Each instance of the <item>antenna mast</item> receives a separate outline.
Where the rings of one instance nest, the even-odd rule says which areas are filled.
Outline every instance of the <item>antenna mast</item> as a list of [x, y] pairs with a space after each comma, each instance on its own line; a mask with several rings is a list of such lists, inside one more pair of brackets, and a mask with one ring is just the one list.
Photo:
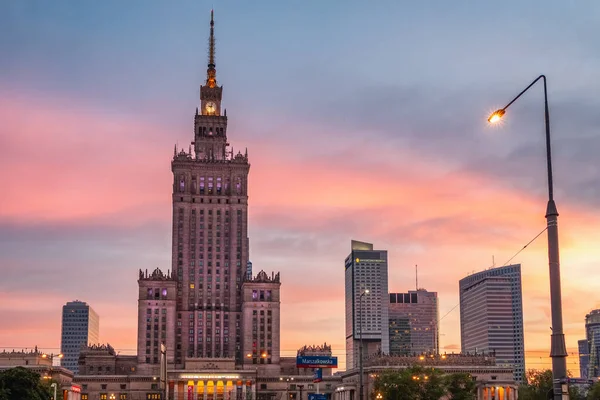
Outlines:
[[418, 292], [418, 266], [419, 265], [415, 264], [415, 277], [416, 289]]

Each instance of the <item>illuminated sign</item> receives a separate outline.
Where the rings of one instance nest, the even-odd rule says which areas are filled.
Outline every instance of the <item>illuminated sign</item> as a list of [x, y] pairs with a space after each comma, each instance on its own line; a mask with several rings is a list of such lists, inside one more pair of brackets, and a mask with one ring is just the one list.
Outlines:
[[205, 380], [204, 379], [208, 380], [221, 379], [231, 379], [229, 380], [237, 379], [235, 380], [240, 379], [240, 375], [203, 375], [187, 374], [178, 375], [180, 379]]
[[78, 393], [82, 392], [81, 391], [81, 387], [77, 385], [72, 385], [71, 388], [71, 392]]
[[297, 368], [337, 368], [337, 357], [323, 356], [297, 356]]

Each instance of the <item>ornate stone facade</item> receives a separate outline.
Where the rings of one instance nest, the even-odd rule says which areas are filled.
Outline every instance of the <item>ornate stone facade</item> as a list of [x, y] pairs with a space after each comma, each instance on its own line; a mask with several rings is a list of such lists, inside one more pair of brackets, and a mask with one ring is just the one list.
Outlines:
[[234, 359], [238, 365], [242, 363], [242, 333], [241, 328], [242, 298], [242, 286], [249, 254], [248, 223], [248, 175], [250, 166], [247, 151], [243, 154], [229, 149], [227, 134], [227, 117], [222, 105], [222, 87], [217, 85], [214, 55], [214, 20], [211, 13], [209, 48], [209, 59], [206, 83], [200, 89], [200, 110], [196, 110], [194, 121], [193, 151], [175, 151], [171, 166], [173, 174], [173, 185], [172, 270], [177, 284], [176, 325], [182, 329], [175, 334], [174, 362], [177, 368], [183, 368], [189, 360], [208, 358]]
[[81, 400], [81, 387], [73, 383], [73, 372], [65, 368], [58, 366], [53, 366], [53, 360], [55, 357], [60, 358], [62, 354], [57, 355], [49, 354], [39, 351], [37, 345], [34, 349], [30, 350], [25, 349], [16, 351], [15, 350], [9, 351], [4, 350], [0, 354], [0, 371], [18, 367], [22, 367], [39, 374], [41, 379], [47, 381], [51, 381], [57, 384], [57, 398], [67, 400]]
[[262, 269], [255, 278], [245, 281], [242, 286], [243, 297], [242, 308], [242, 329], [243, 335], [244, 369], [262, 366], [259, 370], [262, 375], [278, 376], [280, 369], [280, 288], [281, 284], [279, 273], [268, 276]]
[[165, 274], [158, 268], [151, 273], [139, 271], [138, 285], [139, 289], [138, 298], [138, 323], [137, 356], [140, 372], [150, 374], [156, 374], [158, 364], [160, 360], [160, 344], [165, 343], [167, 350], [167, 362], [172, 365], [174, 361], [175, 338], [177, 333], [181, 335], [182, 327], [176, 327], [176, 302], [177, 282], [169, 272]]

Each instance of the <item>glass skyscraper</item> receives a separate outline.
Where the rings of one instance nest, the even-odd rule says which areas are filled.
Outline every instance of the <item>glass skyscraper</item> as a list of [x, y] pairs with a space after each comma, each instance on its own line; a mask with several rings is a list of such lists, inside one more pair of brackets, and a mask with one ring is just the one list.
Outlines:
[[78, 364], [81, 347], [90, 344], [95, 344], [99, 343], [99, 318], [97, 314], [87, 303], [76, 300], [63, 306], [62, 319], [61, 350], [63, 357], [60, 365], [78, 374]]
[[482, 352], [495, 351], [497, 364], [514, 367], [514, 377], [517, 382], [522, 382], [525, 373], [521, 271], [521, 264], [516, 264], [485, 270], [466, 277], [459, 281], [460, 305], [461, 345], [463, 352]]
[[347, 369], [358, 367], [359, 343], [362, 330], [363, 352], [364, 358], [379, 352], [389, 354], [388, 305], [388, 266], [386, 250], [374, 250], [372, 244], [353, 240], [351, 244], [351, 252], [345, 260], [345, 304]]
[[390, 355], [394, 356], [427, 353], [439, 354], [439, 332], [438, 323], [439, 317], [437, 292], [429, 292], [423, 289], [406, 293], [389, 293], [389, 331]]

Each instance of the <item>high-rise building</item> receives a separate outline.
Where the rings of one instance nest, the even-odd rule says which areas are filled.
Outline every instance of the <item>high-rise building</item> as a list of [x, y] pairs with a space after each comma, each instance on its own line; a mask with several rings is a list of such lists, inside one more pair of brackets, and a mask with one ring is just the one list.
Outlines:
[[248, 261], [246, 265], [246, 278], [247, 280], [251, 280], [253, 278], [252, 267], [252, 262], [250, 261]]
[[[600, 309], [595, 309], [585, 316], [586, 343], [587, 347], [588, 365], [587, 378], [590, 379], [600, 377]], [[583, 374], [581, 378], [585, 378]], [[580, 352], [581, 354], [581, 347]]]
[[587, 379], [589, 375], [589, 360], [590, 356], [588, 347], [588, 343], [587, 339], [583, 339], [578, 341], [579, 362], [580, 366], [580, 378]]
[[360, 340], [363, 344], [363, 357], [380, 352], [389, 355], [388, 303], [388, 263], [386, 250], [373, 250], [373, 244], [352, 240], [351, 245], [351, 252], [345, 260], [345, 309], [346, 331], [346, 363], [348, 369], [358, 367]]
[[[249, 253], [248, 224], [248, 175], [250, 167], [247, 151], [234, 153], [229, 147], [227, 132], [227, 114], [222, 102], [223, 88], [216, 83], [214, 20], [211, 12], [207, 77], [204, 85], [200, 86], [200, 107], [194, 117], [194, 134], [189, 151], [176, 149], [172, 162], [173, 181], [172, 272], [177, 283], [176, 308], [175, 365], [182, 368], [187, 359], [200, 358], [215, 358], [235, 360], [237, 365], [242, 363], [242, 334], [241, 330], [242, 286], [245, 277]], [[192, 326], [192, 322], [202, 319], [203, 323]]]
[[437, 292], [429, 292], [423, 288], [405, 293], [389, 293], [389, 354], [393, 356], [428, 353], [439, 354], [439, 330], [438, 326], [439, 316], [439, 308]]
[[260, 271], [255, 278], [245, 280], [242, 286], [243, 293], [242, 320], [243, 343], [242, 348], [244, 355], [243, 362], [245, 366], [268, 364], [261, 370], [268, 370], [279, 371], [280, 351], [280, 273], [268, 276], [264, 271]]
[[514, 373], [515, 381], [522, 382], [525, 372], [523, 326], [521, 264], [516, 264], [485, 270], [463, 278], [459, 281], [460, 299], [461, 346], [463, 352], [495, 351], [498, 365], [512, 366]]
[[86, 346], [90, 343], [99, 343], [99, 318], [97, 314], [87, 303], [76, 300], [77, 301], [68, 302], [63, 306], [62, 313], [61, 352], [64, 355], [61, 361], [61, 365], [77, 374], [79, 370], [78, 365], [81, 346]]

